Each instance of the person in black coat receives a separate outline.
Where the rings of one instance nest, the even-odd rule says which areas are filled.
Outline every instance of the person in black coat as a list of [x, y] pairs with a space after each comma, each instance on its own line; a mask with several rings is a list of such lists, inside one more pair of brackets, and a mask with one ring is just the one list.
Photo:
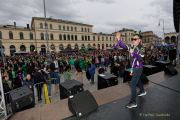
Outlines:
[[42, 70], [38, 70], [37, 67], [33, 76], [35, 85], [35, 86], [37, 90], [38, 97], [38, 101], [41, 101], [42, 99], [42, 92], [43, 84], [45, 83], [45, 79], [42, 74], [41, 71]]

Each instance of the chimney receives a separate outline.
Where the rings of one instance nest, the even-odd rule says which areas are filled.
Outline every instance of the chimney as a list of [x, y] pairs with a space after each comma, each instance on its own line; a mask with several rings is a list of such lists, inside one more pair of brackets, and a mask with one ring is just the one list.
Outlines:
[[16, 29], [16, 22], [14, 22], [14, 26]]
[[27, 29], [29, 29], [29, 24], [27, 24]]

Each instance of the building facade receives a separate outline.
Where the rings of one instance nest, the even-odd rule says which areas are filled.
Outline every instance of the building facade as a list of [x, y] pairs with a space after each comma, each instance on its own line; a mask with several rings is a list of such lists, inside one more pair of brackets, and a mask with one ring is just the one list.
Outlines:
[[115, 43], [115, 38], [113, 34], [93, 33], [93, 25], [85, 24], [71, 21], [63, 20], [59, 19], [47, 18], [47, 29], [45, 29], [45, 22], [44, 18], [38, 17], [33, 17], [31, 22], [31, 26], [30, 27], [28, 23], [26, 27], [17, 27], [16, 24], [12, 25], [6, 25], [0, 26], [0, 38], [3, 50], [3, 52], [7, 55], [11, 55], [15, 52], [31, 52], [35, 51], [40, 52], [45, 52], [49, 49], [50, 51], [54, 51], [58, 52], [63, 50], [66, 49], [74, 49], [91, 48], [102, 49], [106, 49], [113, 46]]
[[131, 39], [132, 39], [135, 33], [135, 30], [126, 28], [122, 28], [124, 29], [118, 31], [121, 33], [121, 37], [122, 41], [126, 44], [130, 44], [131, 43]]
[[157, 45], [161, 43], [161, 38], [159, 38], [155, 33], [154, 35], [153, 31], [144, 31], [146, 32], [141, 32], [142, 38], [142, 42], [145, 47], [151, 47], [153, 45]]
[[178, 40], [178, 33], [174, 32], [169, 32], [171, 33], [165, 33], [165, 42], [168, 43], [172, 43], [177, 44]]

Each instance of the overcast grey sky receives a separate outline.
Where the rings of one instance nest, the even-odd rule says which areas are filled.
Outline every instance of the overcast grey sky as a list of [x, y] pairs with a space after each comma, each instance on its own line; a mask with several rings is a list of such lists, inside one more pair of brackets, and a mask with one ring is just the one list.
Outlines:
[[[46, 0], [46, 5], [47, 17], [50, 17], [60, 19], [70, 20], [94, 25], [93, 31], [96, 32], [111, 33], [117, 30], [124, 28], [131, 28], [137, 30], [145, 31], [150, 30], [154, 31], [157, 35], [162, 35], [162, 26], [159, 26], [158, 27], [159, 19], [165, 19], [165, 32], [174, 32], [173, 17], [173, 0]], [[31, 22], [31, 18], [34, 16], [39, 17], [43, 17], [44, 13], [43, 12], [43, 0], [0, 0], [0, 24], [12, 24], [12, 21], [16, 21], [18, 26], [26, 26], [26, 24]], [[162, 20], [160, 24], [162, 25]]]

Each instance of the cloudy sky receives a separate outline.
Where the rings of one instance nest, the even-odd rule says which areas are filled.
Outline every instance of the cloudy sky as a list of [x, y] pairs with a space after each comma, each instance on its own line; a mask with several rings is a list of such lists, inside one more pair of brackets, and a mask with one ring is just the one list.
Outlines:
[[[162, 18], [165, 22], [165, 32], [174, 32], [173, 17], [173, 8], [172, 10], [173, 5], [172, 0], [46, 0], [46, 5], [47, 17], [50, 17], [60, 19], [76, 21], [94, 25], [93, 31], [96, 32], [111, 33], [117, 30], [124, 28], [129, 28], [137, 30], [145, 31], [150, 30], [154, 31], [157, 35], [162, 35], [163, 31], [162, 30]], [[39, 17], [43, 17], [44, 14], [43, 9], [43, 0], [0, 0], [0, 24], [12, 24], [15, 20], [18, 26], [26, 26], [26, 24], [31, 22], [31, 18], [34, 16]], [[158, 24], [161, 18], [160, 25], [159, 27]]]

